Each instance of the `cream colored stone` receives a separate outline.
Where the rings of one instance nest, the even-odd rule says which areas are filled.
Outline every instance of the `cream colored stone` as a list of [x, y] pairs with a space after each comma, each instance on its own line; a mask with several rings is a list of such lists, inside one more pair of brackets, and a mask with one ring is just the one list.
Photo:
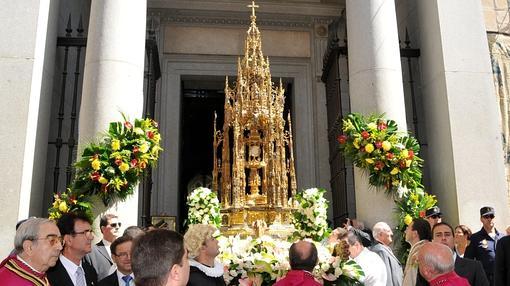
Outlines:
[[481, 2], [483, 6], [484, 9], [494, 9], [495, 7], [494, 1], [496, 0], [481, 0]]
[[487, 9], [483, 11], [485, 26], [487, 31], [496, 31], [498, 30], [497, 15], [496, 11], [492, 9]]
[[500, 10], [504, 10], [508, 9], [508, 1], [506, 0], [494, 0], [495, 8], [496, 9]]
[[[165, 27], [164, 53], [189, 54], [224, 55], [241, 55], [244, 50], [244, 43], [246, 36], [246, 29], [205, 27], [187, 27], [169, 25]], [[310, 57], [311, 53], [310, 48], [310, 33], [305, 31], [287, 31], [261, 30], [263, 50], [265, 56], [298, 57]]]
[[[495, 207], [499, 218], [497, 222], [498, 228], [508, 223], [507, 188], [503, 158], [499, 110], [494, 92], [486, 32], [483, 26], [482, 8], [479, 0], [459, 1], [439, 1], [435, 3], [424, 1], [418, 2], [420, 23], [421, 51], [422, 89], [427, 131], [429, 159], [427, 163], [430, 167], [431, 188], [430, 192], [437, 195], [440, 206], [451, 224], [463, 223], [474, 229], [480, 228], [478, 209], [486, 204]], [[459, 27], [463, 27], [464, 33], [460, 36]]]
[[6, 166], [0, 185], [0, 200], [3, 204], [0, 210], [0, 255], [5, 256], [12, 250], [16, 222], [32, 215], [41, 215], [41, 198], [44, 193], [43, 182], [45, 178], [45, 171], [44, 167], [48, 142], [47, 138], [53, 77], [54, 53], [55, 49], [56, 29], [54, 25], [58, 12], [58, 1], [43, 0], [39, 1], [31, 1], [27, 0], [20, 3], [6, 3], [1, 12], [0, 36], [5, 40], [0, 45], [0, 93], [2, 97], [2, 116], [0, 120], [0, 137], [3, 143], [3, 148], [0, 154], [0, 159]]

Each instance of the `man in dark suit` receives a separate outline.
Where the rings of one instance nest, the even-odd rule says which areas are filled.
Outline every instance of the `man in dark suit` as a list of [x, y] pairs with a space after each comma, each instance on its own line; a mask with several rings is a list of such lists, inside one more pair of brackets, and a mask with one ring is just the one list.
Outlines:
[[505, 236], [499, 240], [496, 250], [495, 265], [495, 286], [506, 286], [510, 285], [510, 236]]
[[98, 275], [98, 279], [100, 280], [104, 278], [113, 272], [114, 272], [113, 261], [111, 255], [110, 247], [112, 242], [119, 236], [119, 231], [121, 224], [118, 220], [117, 216], [113, 214], [106, 214], [100, 218], [100, 229], [103, 236], [103, 239], [96, 244], [92, 246], [92, 251], [84, 259], [93, 266]]
[[97, 284], [97, 275], [93, 267], [86, 262], [82, 260], [85, 255], [91, 251], [91, 245], [94, 237], [89, 219], [85, 216], [68, 213], [59, 218], [57, 225], [63, 238], [64, 244], [63, 250], [55, 266], [51, 268], [47, 271], [47, 276], [49, 281], [52, 286], [92, 286]]
[[380, 256], [384, 263], [386, 267], [387, 276], [386, 285], [389, 286], [401, 286], [403, 282], [403, 272], [402, 267], [399, 261], [394, 254], [390, 246], [393, 241], [392, 239], [393, 233], [390, 227], [387, 223], [383, 222], [378, 222], [373, 227], [372, 231], [374, 238], [374, 244], [369, 249], [374, 252]]
[[129, 236], [121, 236], [114, 241], [111, 245], [112, 258], [115, 263], [118, 269], [113, 273], [100, 281], [98, 285], [101, 286], [134, 286], [134, 276], [132, 272], [131, 263], [131, 251], [133, 238]]
[[448, 224], [444, 222], [440, 222], [435, 225], [432, 230], [433, 242], [441, 243], [449, 247], [453, 251], [455, 258], [455, 264], [454, 269], [457, 274], [462, 277], [466, 278], [469, 282], [471, 286], [488, 286], [489, 282], [486, 276], [481, 263], [477, 261], [460, 257], [456, 253], [454, 249], [454, 231], [452, 227]]

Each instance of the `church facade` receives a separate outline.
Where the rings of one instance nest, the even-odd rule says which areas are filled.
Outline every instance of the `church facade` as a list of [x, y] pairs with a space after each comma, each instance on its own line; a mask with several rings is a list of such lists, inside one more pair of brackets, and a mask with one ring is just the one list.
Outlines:
[[[429, 193], [435, 194], [446, 219], [453, 224], [464, 223], [476, 230], [479, 226], [479, 208], [487, 204], [496, 208], [497, 224], [501, 230], [510, 223], [507, 174], [508, 104], [507, 74], [508, 8], [506, 1], [301, 0], [297, 1], [258, 1], [256, 11], [265, 56], [269, 57], [273, 82], [281, 79], [286, 89], [287, 107], [292, 119], [298, 189], [321, 187], [327, 189], [330, 202], [329, 219], [336, 225], [345, 217], [358, 217], [371, 225], [380, 220], [392, 222], [392, 202], [384, 194], [371, 190], [363, 173], [345, 161], [339, 152], [336, 137], [340, 132], [342, 116], [350, 112], [383, 113], [419, 139], [425, 164], [424, 186]], [[151, 216], [175, 217], [178, 223], [185, 218], [185, 195], [195, 186], [209, 184], [212, 170], [213, 111], [221, 112], [225, 76], [235, 77], [249, 22], [251, 1], [184, 0], [150, 1], [48, 1], [26, 1], [25, 5], [8, 4], [2, 12], [0, 34], [9, 40], [0, 45], [0, 91], [3, 96], [1, 134], [4, 144], [0, 156], [7, 163], [1, 183], [0, 207], [2, 254], [10, 251], [16, 221], [27, 217], [44, 215], [54, 192], [63, 191], [72, 174], [71, 163], [81, 146], [93, 140], [114, 120], [121, 120], [120, 111], [133, 118], [148, 114], [160, 123], [164, 151], [149, 183], [143, 185], [132, 199], [113, 207], [125, 225], [145, 224]]]

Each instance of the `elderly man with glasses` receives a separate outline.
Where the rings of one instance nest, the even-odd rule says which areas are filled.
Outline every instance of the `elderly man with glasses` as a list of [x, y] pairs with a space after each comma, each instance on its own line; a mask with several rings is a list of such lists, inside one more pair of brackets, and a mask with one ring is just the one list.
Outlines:
[[48, 278], [52, 286], [91, 286], [97, 284], [97, 276], [96, 272], [92, 266], [83, 260], [84, 256], [91, 251], [92, 243], [94, 236], [91, 227], [91, 223], [87, 217], [80, 215], [68, 213], [59, 218], [57, 225], [63, 237], [64, 246], [61, 254], [55, 266], [51, 268], [47, 271]]
[[496, 247], [498, 240], [504, 236], [504, 235], [496, 230], [495, 225], [495, 211], [493, 207], [485, 206], [480, 209], [480, 219], [483, 226], [480, 231], [473, 234], [470, 239], [470, 243], [465, 252], [464, 257], [467, 258], [478, 260], [482, 263], [490, 285], [494, 285], [494, 278], [495, 256]]
[[110, 249], [112, 242], [120, 235], [120, 231], [121, 223], [118, 218], [116, 214], [106, 214], [100, 218], [100, 228], [103, 238], [97, 244], [92, 246], [92, 252], [86, 255], [85, 260], [93, 266], [98, 276], [98, 280], [101, 280], [114, 272], [115, 268]]
[[16, 285], [20, 286], [37, 285], [42, 285], [46, 286], [50, 285], [45, 272], [51, 267], [55, 265], [59, 257], [60, 252], [62, 249], [62, 240], [59, 230], [53, 221], [41, 218], [31, 218], [26, 221], [17, 229], [14, 241], [15, 252], [0, 264], [0, 280], [2, 285]]

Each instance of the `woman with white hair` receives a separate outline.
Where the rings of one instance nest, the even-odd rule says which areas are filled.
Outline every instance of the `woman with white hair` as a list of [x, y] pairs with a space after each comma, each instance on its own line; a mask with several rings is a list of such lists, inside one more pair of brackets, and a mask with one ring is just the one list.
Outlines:
[[216, 228], [210, 225], [201, 224], [191, 225], [184, 236], [184, 240], [189, 254], [190, 274], [187, 286], [224, 286], [226, 285], [223, 277], [224, 271], [223, 265], [215, 259], [219, 252], [218, 240], [214, 236]]

